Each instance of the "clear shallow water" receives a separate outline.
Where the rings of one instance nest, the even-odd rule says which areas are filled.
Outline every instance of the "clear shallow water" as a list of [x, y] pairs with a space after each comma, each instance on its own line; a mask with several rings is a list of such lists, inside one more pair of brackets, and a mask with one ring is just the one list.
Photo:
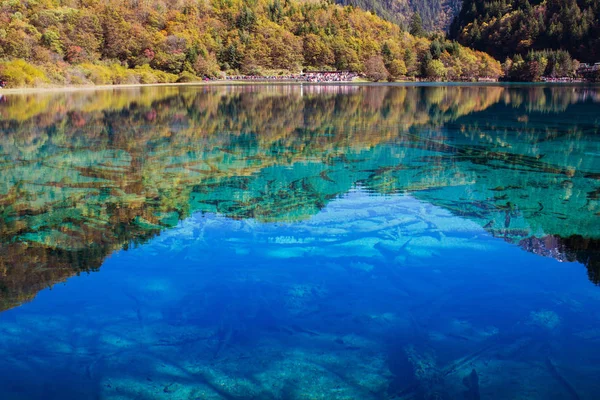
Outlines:
[[249, 86], [208, 88], [159, 88], [35, 96], [8, 96], [0, 106], [0, 254], [0, 360], [1, 398], [217, 399], [221, 398], [466, 399], [486, 398], [593, 399], [600, 388], [596, 378], [600, 367], [599, 255], [600, 92], [590, 87], [532, 87]]

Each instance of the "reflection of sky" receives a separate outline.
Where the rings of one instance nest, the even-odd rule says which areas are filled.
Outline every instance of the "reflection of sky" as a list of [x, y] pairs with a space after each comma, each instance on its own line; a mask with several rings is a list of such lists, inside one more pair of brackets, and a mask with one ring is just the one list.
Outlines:
[[[588, 379], [600, 356], [595, 350], [597, 338], [599, 290], [589, 283], [579, 264], [538, 257], [490, 236], [479, 225], [409, 196], [370, 196], [359, 190], [333, 201], [309, 220], [293, 223], [261, 223], [254, 220], [233, 220], [212, 214], [196, 214], [142, 246], [113, 254], [96, 273], [70, 278], [66, 283], [41, 292], [32, 302], [0, 314], [1, 351], [0, 386], [9, 399], [64, 398], [65, 393], [83, 398], [99, 392], [102, 398], [160, 398], [169, 392], [178, 398], [226, 398], [237, 395], [298, 397], [325, 394], [325, 398], [380, 398], [388, 396], [391, 385], [413, 390], [440, 390], [457, 399], [465, 389], [461, 379], [475, 369], [479, 375], [482, 398], [502, 398], [533, 389], [544, 399], [567, 390], [553, 375], [557, 370], [584, 399], [599, 389], [595, 380]], [[396, 375], [417, 370], [413, 378]]]

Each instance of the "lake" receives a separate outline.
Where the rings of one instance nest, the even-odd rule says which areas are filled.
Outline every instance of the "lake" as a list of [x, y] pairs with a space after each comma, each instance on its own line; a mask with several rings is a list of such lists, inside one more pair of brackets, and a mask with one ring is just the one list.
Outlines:
[[172, 86], [6, 95], [0, 99], [0, 389], [1, 399], [594, 399], [600, 391], [600, 145], [600, 86], [488, 85], [236, 85], [230, 86]]

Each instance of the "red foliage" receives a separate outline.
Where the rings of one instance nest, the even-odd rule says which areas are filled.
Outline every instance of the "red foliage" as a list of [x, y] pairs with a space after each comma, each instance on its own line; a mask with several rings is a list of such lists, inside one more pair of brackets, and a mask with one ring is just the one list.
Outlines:
[[151, 49], [146, 48], [143, 52], [144, 56], [145, 57], [149, 60], [151, 60], [155, 58], [155, 54], [153, 50]]
[[83, 49], [79, 46], [78, 46], [73, 45], [68, 47], [65, 57], [65, 60], [70, 63], [76, 63], [81, 62], [85, 60], [85, 53]]

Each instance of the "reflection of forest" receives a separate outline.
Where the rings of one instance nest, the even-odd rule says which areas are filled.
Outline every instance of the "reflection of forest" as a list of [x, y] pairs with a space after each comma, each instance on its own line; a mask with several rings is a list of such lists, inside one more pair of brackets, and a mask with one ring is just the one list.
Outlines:
[[[218, 212], [234, 218], [256, 218], [263, 221], [297, 220], [311, 216], [333, 199], [357, 185], [373, 193], [414, 192], [416, 196], [480, 222], [488, 231], [540, 254], [562, 257], [541, 250], [534, 238], [555, 235], [561, 243], [554, 251], [572, 258], [597, 266], [576, 254], [597, 255], [598, 185], [598, 159], [586, 155], [591, 133], [597, 134], [597, 121], [548, 119], [543, 112], [575, 111], [599, 99], [597, 92], [583, 88], [521, 89], [500, 87], [282, 86], [262, 87], [167, 87], [9, 97], [0, 107], [0, 213], [0, 300], [4, 309], [28, 299], [45, 286], [80, 271], [98, 268], [106, 255], [133, 242], [142, 242], [194, 212]], [[584, 249], [575, 234], [589, 239]]]

